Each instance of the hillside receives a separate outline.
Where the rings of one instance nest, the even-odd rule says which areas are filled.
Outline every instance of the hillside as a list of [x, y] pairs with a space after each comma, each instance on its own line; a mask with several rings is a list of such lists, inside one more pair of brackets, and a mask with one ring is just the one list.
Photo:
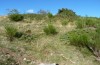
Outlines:
[[[69, 19], [65, 18], [60, 18], [56, 16], [53, 19], [51, 15], [51, 17], [50, 20], [47, 16], [45, 17], [42, 16], [40, 17], [39, 18], [37, 13], [37, 19], [34, 19], [34, 15], [32, 18], [31, 16], [33, 15], [28, 16], [28, 18], [25, 14], [24, 17], [25, 19], [21, 21], [15, 22], [16, 21], [12, 21], [6, 16], [0, 16], [0, 63], [1, 63], [0, 65], [6, 65], [6, 63], [8, 63], [7, 65], [38, 65], [42, 63], [56, 63], [60, 65], [100, 65], [100, 62], [96, 60], [96, 56], [91, 52], [89, 52], [89, 50], [85, 48], [82, 48], [80, 52], [80, 49], [76, 46], [69, 43], [71, 43], [70, 40], [67, 39], [66, 34], [67, 34], [72, 31], [83, 30], [95, 30], [95, 29], [97, 25], [88, 24], [91, 26], [84, 27], [84, 25], [79, 27], [83, 27], [81, 28], [77, 28], [77, 26], [76, 22], [81, 20], [80, 19], [80, 18], [82, 19], [85, 17], [78, 17], [78, 19], [77, 19], [66, 21]], [[20, 38], [16, 38], [19, 36], [15, 36], [12, 40], [10, 39], [9, 41], [9, 37], [8, 37], [6, 32], [5, 26], [12, 26], [17, 29], [17, 31], [22, 33], [23, 34]], [[53, 34], [48, 35], [44, 32], [44, 28], [49, 25], [47, 24], [52, 24], [55, 28], [57, 32], [56, 34], [52, 35]], [[87, 18], [92, 19], [98, 21], [100, 21], [100, 19], [98, 18], [91, 18], [87, 17]], [[20, 33], [16, 34], [19, 35]], [[81, 25], [81, 23], [78, 24]], [[97, 24], [99, 23], [94, 23]], [[83, 34], [82, 32], [81, 34]], [[66, 22], [67, 21], [67, 24]], [[83, 25], [83, 22], [82, 23]]]

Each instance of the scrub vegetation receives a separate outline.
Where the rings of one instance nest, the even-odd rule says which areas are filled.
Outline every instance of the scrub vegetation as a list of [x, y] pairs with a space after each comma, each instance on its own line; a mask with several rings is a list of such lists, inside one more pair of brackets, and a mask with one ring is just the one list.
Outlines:
[[57, 14], [55, 15], [52, 14], [52, 13], [42, 10], [39, 11], [39, 13], [31, 13], [20, 14], [18, 10], [14, 9], [10, 11], [9, 12], [7, 16], [1, 16], [0, 19], [0, 65], [39, 65], [39, 63], [56, 63], [60, 65], [100, 65], [100, 18], [94, 17], [84, 17], [76, 15], [76, 13], [75, 12], [71, 10], [66, 8], [61, 8], [63, 9], [59, 9]]

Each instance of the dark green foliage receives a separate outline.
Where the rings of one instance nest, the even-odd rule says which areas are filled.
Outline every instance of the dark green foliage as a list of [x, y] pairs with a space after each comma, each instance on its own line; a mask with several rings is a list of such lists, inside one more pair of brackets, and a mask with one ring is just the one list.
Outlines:
[[21, 32], [16, 32], [14, 36], [14, 37], [19, 38], [24, 34]]
[[17, 31], [17, 30], [14, 26], [10, 25], [6, 25], [5, 27], [6, 33], [7, 36], [10, 41], [13, 41], [15, 35]]
[[19, 21], [22, 21], [24, 19], [23, 15], [19, 14], [11, 14], [10, 13], [9, 18], [11, 21], [17, 21], [15, 22]]
[[76, 13], [71, 10], [66, 8], [65, 8], [60, 9], [58, 10], [58, 14], [62, 14], [68, 16], [68, 17], [77, 15], [75, 14]]
[[73, 22], [77, 17], [77, 15], [75, 14], [76, 13], [71, 10], [66, 8], [61, 8], [63, 9], [59, 9], [57, 15], [62, 18], [66, 18], [69, 19], [70, 22]]
[[54, 34], [52, 35], [57, 34], [56, 28], [51, 24], [47, 24], [49, 25], [43, 28], [45, 29], [43, 29], [46, 34], [48, 35], [52, 34]]
[[22, 14], [19, 14], [18, 10], [14, 9], [13, 9], [9, 11], [8, 16], [11, 21], [17, 21], [15, 22], [19, 21], [22, 21], [24, 18]]

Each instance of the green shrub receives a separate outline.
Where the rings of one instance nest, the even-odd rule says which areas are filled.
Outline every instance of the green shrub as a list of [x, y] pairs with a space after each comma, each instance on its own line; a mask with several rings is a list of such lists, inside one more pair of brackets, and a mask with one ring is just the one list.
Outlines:
[[10, 41], [13, 41], [13, 39], [17, 31], [17, 30], [14, 26], [10, 25], [6, 25], [5, 27], [6, 33], [7, 36]]
[[22, 21], [24, 19], [23, 15], [19, 14], [11, 14], [8, 16], [11, 21], [17, 21], [15, 22], [19, 21]]
[[66, 8], [63, 8], [58, 10], [58, 15], [65, 17], [74, 17], [72, 18], [76, 17], [76, 16], [75, 12], [71, 10]]
[[89, 44], [89, 39], [87, 35], [83, 33], [81, 34], [74, 32], [72, 32], [69, 36], [69, 38], [70, 44], [80, 47], [84, 47], [88, 42]]
[[13, 10], [9, 10], [8, 14], [8, 18], [12, 21], [17, 21], [15, 22], [19, 21], [22, 21], [24, 18], [22, 14], [19, 14], [19, 11], [15, 9], [11, 9]]
[[72, 10], [65, 8], [61, 8], [63, 9], [59, 9], [57, 15], [59, 18], [65, 18], [69, 19], [70, 22], [73, 22], [77, 17], [76, 13]]
[[52, 34], [54, 34], [52, 35], [57, 34], [56, 28], [51, 24], [47, 24], [49, 25], [43, 28], [45, 29], [43, 29], [46, 34], [48, 35]]

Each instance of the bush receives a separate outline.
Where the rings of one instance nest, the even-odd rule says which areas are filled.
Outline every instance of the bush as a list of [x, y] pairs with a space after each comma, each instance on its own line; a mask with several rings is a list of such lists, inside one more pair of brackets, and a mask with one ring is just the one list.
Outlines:
[[54, 34], [52, 35], [57, 34], [56, 28], [51, 24], [47, 24], [49, 25], [47, 26], [43, 29], [46, 34], [48, 35], [52, 34]]
[[11, 9], [13, 10], [10, 10], [8, 14], [8, 18], [12, 21], [17, 21], [15, 22], [19, 21], [22, 21], [24, 19], [23, 15], [19, 14], [19, 11], [15, 9]]
[[23, 34], [22, 32], [16, 32], [14, 36], [14, 37], [19, 38], [21, 38]]
[[71, 17], [75, 17], [76, 16], [75, 12], [71, 10], [66, 8], [63, 8], [58, 10], [58, 14], [62, 15], [63, 16]]
[[23, 15], [19, 14], [11, 14], [10, 13], [9, 18], [11, 21], [17, 21], [15, 22], [19, 21], [22, 21], [24, 19]]
[[89, 43], [89, 39], [87, 35], [84, 33], [81, 34], [80, 32], [80, 34], [76, 32], [72, 32], [71, 34], [70, 32], [69, 38], [70, 44], [80, 47], [85, 47], [85, 45]]
[[6, 25], [5, 27], [7, 36], [10, 41], [13, 41], [13, 39], [17, 31], [17, 30], [14, 26], [10, 25]]
[[57, 15], [57, 16], [61, 18], [65, 18], [69, 19], [70, 22], [73, 22], [77, 17], [77, 16], [74, 11], [71, 10], [66, 8], [61, 8], [63, 9], [59, 9]]

